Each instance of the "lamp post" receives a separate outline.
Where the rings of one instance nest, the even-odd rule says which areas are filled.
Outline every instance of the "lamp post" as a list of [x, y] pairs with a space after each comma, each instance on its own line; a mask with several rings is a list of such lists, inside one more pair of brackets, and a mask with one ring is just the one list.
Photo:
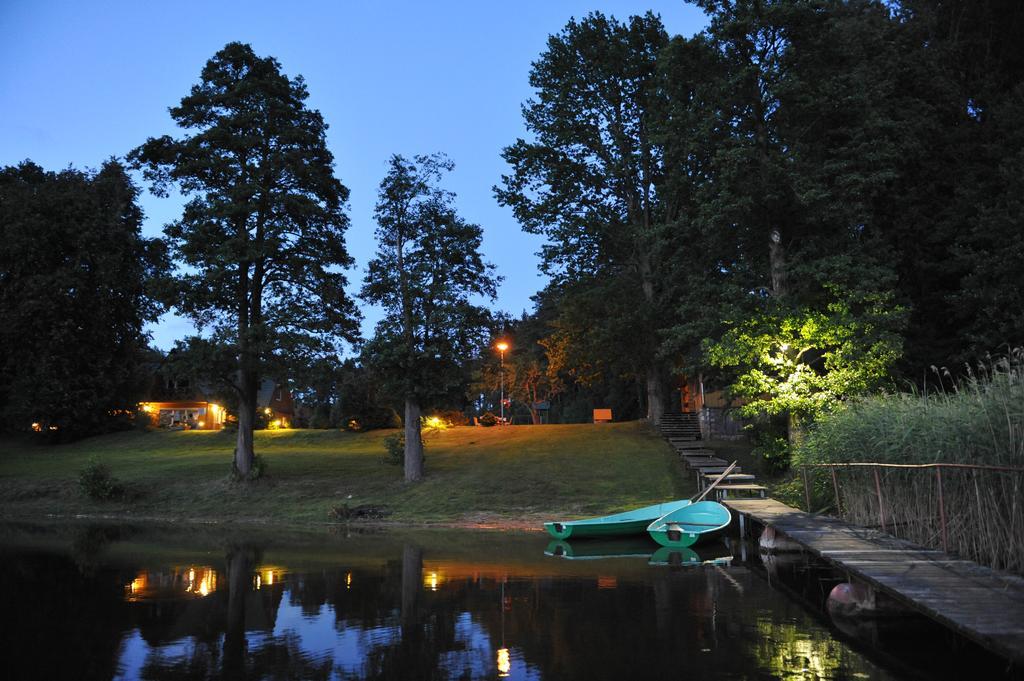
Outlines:
[[504, 353], [509, 347], [507, 342], [501, 341], [496, 346], [500, 353], [500, 383], [501, 387], [500, 392], [500, 416], [502, 425], [504, 425], [504, 371], [503, 367]]

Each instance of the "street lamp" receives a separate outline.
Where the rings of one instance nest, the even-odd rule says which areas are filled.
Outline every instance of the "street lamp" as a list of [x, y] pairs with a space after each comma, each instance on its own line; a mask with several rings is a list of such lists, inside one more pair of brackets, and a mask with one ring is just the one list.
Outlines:
[[501, 422], [504, 426], [504, 374], [503, 365], [504, 353], [509, 347], [508, 343], [504, 341], [499, 341], [496, 346], [500, 353], [500, 373], [501, 393], [500, 412]]

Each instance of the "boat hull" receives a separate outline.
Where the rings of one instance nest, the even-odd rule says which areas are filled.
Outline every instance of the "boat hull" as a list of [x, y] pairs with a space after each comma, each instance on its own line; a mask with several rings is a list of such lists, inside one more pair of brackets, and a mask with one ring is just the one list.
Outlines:
[[727, 527], [731, 521], [731, 513], [724, 505], [711, 501], [703, 501], [672, 511], [652, 522], [647, 529], [651, 537], [662, 546], [673, 548], [687, 548], [716, 535]]
[[651, 522], [667, 514], [690, 505], [690, 500], [679, 500], [636, 509], [622, 513], [575, 521], [556, 521], [544, 523], [545, 530], [554, 538], [559, 539], [640, 535], [646, 531]]
[[644, 533], [629, 537], [611, 538], [607, 540], [594, 539], [587, 541], [579, 541], [551, 540], [545, 550], [545, 555], [571, 560], [618, 559], [626, 559], [639, 558], [649, 559], [651, 555], [658, 547]]

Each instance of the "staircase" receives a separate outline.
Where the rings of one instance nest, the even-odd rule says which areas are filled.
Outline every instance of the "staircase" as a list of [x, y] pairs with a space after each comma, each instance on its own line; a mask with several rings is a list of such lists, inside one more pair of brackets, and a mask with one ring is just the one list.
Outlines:
[[[701, 435], [699, 419], [697, 413], [665, 413], [657, 425], [660, 433], [676, 451], [685, 466], [696, 474], [698, 489], [702, 490], [709, 485], [728, 468], [729, 462], [715, 456], [715, 452], [706, 447]], [[767, 488], [756, 483], [756, 476], [743, 473], [741, 467], [737, 466], [714, 490], [715, 497], [719, 500], [725, 499], [731, 494], [756, 495], [764, 499], [767, 495]]]
[[694, 441], [701, 439], [701, 434], [698, 416], [695, 412], [687, 413], [668, 413], [664, 414], [658, 424], [659, 431], [667, 440]]

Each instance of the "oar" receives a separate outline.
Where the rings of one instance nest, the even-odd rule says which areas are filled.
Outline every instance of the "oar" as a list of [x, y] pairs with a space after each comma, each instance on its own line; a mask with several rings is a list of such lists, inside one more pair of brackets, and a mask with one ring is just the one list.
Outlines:
[[719, 475], [717, 479], [695, 498], [691, 497], [691, 503], [696, 503], [700, 501], [723, 480], [725, 479], [737, 464], [737, 461], [734, 461]]

